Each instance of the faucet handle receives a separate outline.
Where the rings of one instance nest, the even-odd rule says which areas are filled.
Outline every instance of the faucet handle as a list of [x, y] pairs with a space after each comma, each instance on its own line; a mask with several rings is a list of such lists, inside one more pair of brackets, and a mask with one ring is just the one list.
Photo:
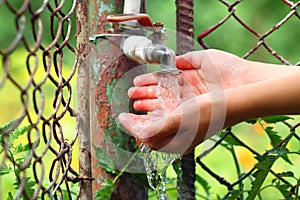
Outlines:
[[132, 20], [137, 20], [140, 25], [146, 27], [153, 27], [153, 23], [151, 19], [147, 14], [140, 13], [138, 14], [123, 14], [111, 15], [107, 16], [107, 20], [110, 22], [116, 22], [114, 23], [124, 22]]

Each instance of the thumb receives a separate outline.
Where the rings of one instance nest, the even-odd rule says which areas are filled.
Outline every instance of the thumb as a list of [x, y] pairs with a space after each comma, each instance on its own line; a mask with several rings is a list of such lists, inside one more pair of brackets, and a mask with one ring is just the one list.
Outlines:
[[178, 69], [183, 70], [188, 70], [199, 69], [201, 66], [202, 61], [203, 63], [204, 57], [204, 52], [202, 51], [192, 51], [194, 52], [189, 52], [187, 53], [176, 57], [176, 65]]

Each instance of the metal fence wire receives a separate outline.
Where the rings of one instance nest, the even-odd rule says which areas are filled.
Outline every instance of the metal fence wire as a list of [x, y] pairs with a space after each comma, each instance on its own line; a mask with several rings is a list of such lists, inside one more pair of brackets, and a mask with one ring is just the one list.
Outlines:
[[[1, 38], [0, 46], [1, 72], [0, 90], [1, 96], [1, 161], [0, 169], [3, 176], [0, 180], [1, 190], [0, 198], [15, 199], [43, 199], [47, 196], [57, 199], [75, 199], [78, 192], [78, 162], [73, 162], [74, 156], [74, 152], [78, 152], [78, 145], [74, 148], [77, 141], [78, 129], [76, 123], [78, 115], [73, 108], [75, 105], [74, 96], [77, 62], [75, 40], [75, 11], [76, 1], [58, 1], [54, 0], [36, 1], [0, 1], [0, 33], [6, 36]], [[9, 174], [8, 178], [5, 174]]]
[[[213, 140], [212, 146], [206, 148], [196, 156], [196, 162], [202, 177], [208, 177], [207, 182], [199, 179], [200, 185], [207, 192], [212, 185], [219, 185], [227, 190], [222, 197], [224, 199], [243, 199], [247, 197], [251, 199], [254, 191], [257, 186], [263, 170], [267, 171], [264, 175], [268, 177], [263, 184], [260, 189], [257, 188], [258, 199], [299, 199], [299, 181], [293, 182], [290, 177], [294, 177], [299, 180], [299, 173], [293, 165], [294, 162], [298, 163], [300, 158], [298, 153], [291, 161], [286, 156], [282, 156], [282, 162], [276, 164], [268, 159], [273, 156], [283, 154], [283, 152], [294, 151], [299, 152], [300, 139], [297, 131], [300, 125], [299, 121], [295, 120], [291, 122], [286, 118], [273, 121], [268, 119], [249, 122], [254, 123], [252, 132], [244, 133], [248, 136], [241, 134], [242, 131], [233, 127], [227, 128], [223, 133]], [[264, 61], [272, 60], [272, 62], [288, 65], [300, 65], [299, 57], [291, 57], [288, 49], [284, 52], [279, 53], [275, 48], [279, 48], [269, 39], [276, 35], [276, 31], [280, 30], [286, 33], [290, 31], [299, 31], [299, 26], [295, 26], [290, 30], [287, 25], [292, 20], [299, 22], [300, 18], [299, 12], [297, 11], [300, 1], [271, 1], [275, 4], [281, 4], [281, 9], [280, 16], [274, 24], [264, 30], [249, 24], [251, 17], [255, 17], [255, 15], [245, 17], [236, 12], [246, 6], [246, 1], [227, 1], [219, 0], [219, 2], [227, 11], [221, 19], [215, 23], [210, 25], [197, 36], [198, 43], [205, 49], [211, 48], [207, 41], [210, 36], [219, 43], [223, 40], [213, 36], [214, 33], [220, 31], [218, 36], [231, 34], [234, 41], [229, 42], [237, 42], [239, 37], [235, 32], [230, 31], [223, 26], [231, 20], [235, 22], [241, 30], [247, 32], [248, 36], [244, 40], [252, 41], [248, 48], [243, 50], [245, 52], [237, 52], [245, 59], [250, 58], [254, 55], [265, 54], [261, 57], [270, 57]], [[215, 153], [221, 153], [225, 158], [218, 161], [222, 163], [225, 172], [227, 167], [235, 170], [235, 178], [220, 170], [220, 164], [210, 163], [208, 157], [214, 157]], [[269, 146], [265, 146], [261, 148], [262, 143], [258, 142], [263, 138], [257, 136], [257, 133], [262, 133], [269, 138]], [[263, 24], [267, 15], [266, 13], [260, 20], [259, 24]], [[229, 43], [224, 44], [227, 51], [231, 51]], [[284, 45], [284, 41], [277, 37], [278, 44]], [[294, 37], [292, 42], [299, 43], [299, 37]], [[277, 129], [277, 122], [286, 129]], [[257, 12], [267, 12], [267, 6], [264, 9]], [[299, 53], [299, 48], [297, 46], [290, 47], [296, 49]], [[277, 15], [268, 13], [270, 18]], [[203, 199], [209, 197], [204, 195]], [[276, 142], [274, 137], [278, 137]], [[285, 166], [284, 162], [289, 164]], [[214, 165], [218, 165], [215, 169]], [[252, 10], [251, 13], [256, 12]], [[275, 188], [279, 190], [272, 190]]]
[[[78, 199], [84, 190], [83, 180], [94, 180], [88, 174], [79, 173], [82, 169], [91, 167], [78, 162], [78, 140], [90, 137], [82, 135], [78, 136], [80, 128], [80, 113], [74, 108], [83, 106], [75, 94], [79, 63], [84, 53], [80, 51], [83, 46], [76, 45], [76, 38], [83, 27], [77, 26], [77, 33], [75, 21], [77, 11], [77, 25], [87, 24], [87, 19], [82, 17], [82, 6], [88, 1], [45, 0], [40, 2], [27, 0], [21, 1], [0, 0], [0, 34], [5, 36], [0, 37], [0, 109], [0, 190], [0, 198], [15, 199]], [[251, 183], [260, 176], [270, 176], [269, 183], [265, 183], [264, 188], [278, 187], [283, 199], [299, 199], [299, 169], [297, 172], [297, 163], [299, 164], [299, 154], [289, 156], [288, 152], [299, 152], [300, 137], [297, 131], [300, 125], [299, 118], [292, 120], [288, 117], [282, 117], [255, 121], [255, 125], [247, 125], [260, 132], [260, 128], [267, 133], [263, 136], [253, 133], [242, 134], [239, 127], [228, 128], [219, 135], [201, 146], [208, 146], [203, 152], [195, 151], [196, 169], [196, 197], [200, 199], [216, 199], [214, 188], [221, 191], [219, 198], [230, 199], [245, 199], [252, 186]], [[255, 42], [239, 53], [245, 58], [249, 58], [264, 49], [279, 62], [288, 65], [300, 65], [299, 61], [295, 61], [296, 57], [290, 60], [276, 50], [268, 40], [278, 29], [293, 32], [299, 32], [299, 27], [293, 27], [290, 31], [286, 25], [291, 19], [300, 21], [300, 14], [297, 10], [300, 1], [271, 1], [280, 4], [289, 11], [267, 31], [260, 31], [248, 24], [245, 19], [256, 17], [254, 15], [241, 17], [237, 12], [249, 1], [243, 0], [232, 1], [214, 0], [212, 5], [222, 5], [225, 13], [220, 20], [216, 20], [211, 24], [207, 24], [204, 17], [201, 21], [203, 26], [194, 32], [203, 31], [198, 36], [198, 42], [205, 49], [217, 46], [212, 41], [222, 42], [220, 38], [214, 36], [215, 31], [226, 36], [228, 29], [222, 29], [228, 21], [233, 20], [249, 33], [249, 38]], [[262, 148], [248, 138], [251, 137], [265, 137], [278, 142]], [[220, 166], [213, 162], [214, 155], [225, 152], [224, 170], [220, 171]], [[273, 159], [273, 155], [281, 155], [281, 160], [277, 166]], [[211, 11], [210, 17], [214, 17], [214, 7], [205, 7]], [[193, 20], [189, 10], [186, 14], [187, 20]], [[254, 163], [248, 166], [243, 168], [243, 163]], [[231, 51], [230, 47], [225, 45], [224, 50]], [[205, 0], [197, 2], [205, 5]], [[255, 163], [262, 163], [260, 168]], [[186, 5], [181, 5], [185, 8], [193, 3]], [[196, 12], [202, 12], [200, 7]], [[184, 11], [180, 17], [185, 17]], [[295, 46], [300, 41], [294, 41]], [[275, 131], [279, 129], [280, 135]], [[248, 38], [242, 38], [245, 42]], [[259, 190], [259, 199], [261, 194]]]

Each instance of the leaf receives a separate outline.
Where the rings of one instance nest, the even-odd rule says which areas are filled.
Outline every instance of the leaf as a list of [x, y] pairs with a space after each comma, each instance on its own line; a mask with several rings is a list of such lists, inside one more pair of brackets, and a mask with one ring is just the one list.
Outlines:
[[[25, 116], [25, 115], [21, 117], [10, 122], [3, 127], [0, 127], [0, 155], [3, 151], [3, 144], [2, 146], [4, 136], [5, 134], [5, 138], [10, 141], [10, 146], [11, 146], [14, 140], [14, 138], [12, 138], [12, 136], [11, 132], [14, 132], [22, 122], [24, 120]], [[6, 142], [5, 140], [4, 142]]]
[[208, 183], [207, 181], [197, 174], [196, 175], [196, 182], [197, 182], [202, 186], [205, 191], [207, 195], [209, 195], [209, 191], [211, 187]]
[[110, 173], [114, 173], [116, 172], [115, 167], [115, 165], [112, 158], [100, 147], [98, 147], [94, 146], [95, 154], [96, 154], [96, 158], [99, 162], [102, 168], [106, 171]]
[[251, 124], [254, 124], [259, 120], [255, 119], [251, 119], [249, 120], [244, 121]]
[[7, 124], [3, 127], [0, 127], [0, 135], [2, 135], [4, 133], [9, 133], [13, 131], [21, 124], [24, 119], [26, 115], [23, 115], [23, 116], [12, 121]]
[[25, 151], [29, 151], [30, 149], [30, 145], [28, 144], [24, 145], [22, 144], [18, 144], [14, 149], [14, 154], [17, 154]]
[[267, 123], [274, 123], [281, 122], [291, 119], [295, 120], [294, 119], [294, 118], [287, 116], [268, 116], [266, 117], [262, 117], [261, 119]]
[[230, 195], [226, 197], [226, 200], [235, 200], [240, 198], [237, 198], [243, 194], [243, 191], [241, 190], [231, 190], [230, 193]]
[[288, 172], [277, 173], [277, 176], [282, 177], [294, 177], [294, 173], [290, 171], [286, 171]]
[[259, 192], [261, 187], [269, 172], [272, 166], [278, 157], [274, 156], [268, 155], [270, 156], [266, 156], [265, 159], [256, 164], [255, 166], [258, 170], [255, 173], [255, 179], [252, 183], [252, 187], [250, 191], [249, 190], [249, 195], [246, 200], [253, 200]]
[[7, 200], [13, 200], [14, 199], [12, 193], [10, 191], [8, 194]]
[[0, 176], [8, 174], [11, 172], [13, 172], [13, 171], [12, 167], [9, 166], [5, 164], [3, 164], [0, 168]]
[[[32, 196], [34, 192], [34, 187], [35, 187], [37, 183], [31, 180], [30, 177], [22, 177], [22, 179], [26, 178], [24, 186], [24, 188], [26, 192], [29, 196]], [[18, 190], [19, 188], [19, 183], [17, 179], [16, 180], [13, 184], [14, 186], [15, 184], [15, 189]], [[22, 197], [24, 197], [23, 195]]]
[[172, 164], [172, 166], [174, 170], [178, 177], [182, 177], [183, 173], [182, 168], [182, 162], [178, 160], [179, 161], [174, 161]]
[[26, 177], [26, 180], [25, 189], [28, 195], [29, 193], [29, 196], [32, 196], [34, 192], [34, 188], [37, 183], [33, 181], [30, 180], [30, 177]]
[[28, 132], [28, 130], [29, 130], [31, 126], [29, 125], [27, 126], [25, 126], [14, 130], [10, 135], [10, 139], [11, 143], [12, 143], [21, 136]]
[[[23, 152], [22, 156], [15, 159], [15, 161], [17, 164], [18, 165], [23, 165], [27, 160], [27, 158], [28, 160], [31, 153], [31, 151], [26, 151], [24, 152]], [[30, 167], [31, 165], [31, 160], [29, 164], [29, 165], [26, 166], [26, 169]]]
[[230, 135], [228, 135], [225, 139], [226, 142], [231, 145], [236, 146], [241, 146], [241, 144], [234, 138]]
[[287, 197], [290, 193], [291, 186], [290, 188], [290, 186], [286, 184], [283, 184], [275, 187], [281, 192], [284, 197]]
[[293, 165], [293, 164], [289, 158], [287, 153], [290, 151], [285, 147], [283, 146], [278, 147], [280, 148], [275, 148], [271, 150], [268, 151], [268, 153], [272, 154], [276, 154], [280, 156], [283, 160], [292, 165]]
[[113, 181], [110, 179], [104, 179], [103, 183], [101, 184], [101, 188], [95, 192], [94, 199], [95, 200], [109, 200], [113, 191], [114, 187]]
[[[224, 141], [225, 140], [228, 144], [236, 146], [241, 146], [241, 144], [233, 137], [229, 134], [225, 137]], [[223, 137], [226, 133], [226, 131], [222, 131], [220, 135], [220, 137]]]
[[267, 134], [270, 139], [271, 145], [274, 147], [282, 141], [280, 135], [279, 137], [278, 132], [272, 130], [273, 128], [274, 127], [267, 126], [265, 129], [265, 130]]
[[293, 165], [292, 161], [290, 160], [287, 154], [283, 154], [281, 157], [282, 159], [291, 165]]

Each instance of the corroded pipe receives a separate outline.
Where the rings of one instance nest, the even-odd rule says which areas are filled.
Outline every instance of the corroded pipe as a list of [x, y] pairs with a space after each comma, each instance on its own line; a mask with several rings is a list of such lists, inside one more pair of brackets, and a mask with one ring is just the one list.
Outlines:
[[[193, 27], [194, 19], [194, 0], [176, 0], [176, 6], [177, 8], [176, 12], [177, 20], [176, 18], [177, 41], [177, 54], [183, 54], [190, 51], [194, 50], [194, 39], [193, 41], [194, 33], [194, 25]], [[182, 200], [195, 199], [195, 188], [194, 184], [195, 180], [195, 170], [194, 151], [193, 151], [187, 155], [183, 156], [181, 163], [182, 173], [182, 177], [179, 176], [177, 190], [178, 188], [178, 199]]]

